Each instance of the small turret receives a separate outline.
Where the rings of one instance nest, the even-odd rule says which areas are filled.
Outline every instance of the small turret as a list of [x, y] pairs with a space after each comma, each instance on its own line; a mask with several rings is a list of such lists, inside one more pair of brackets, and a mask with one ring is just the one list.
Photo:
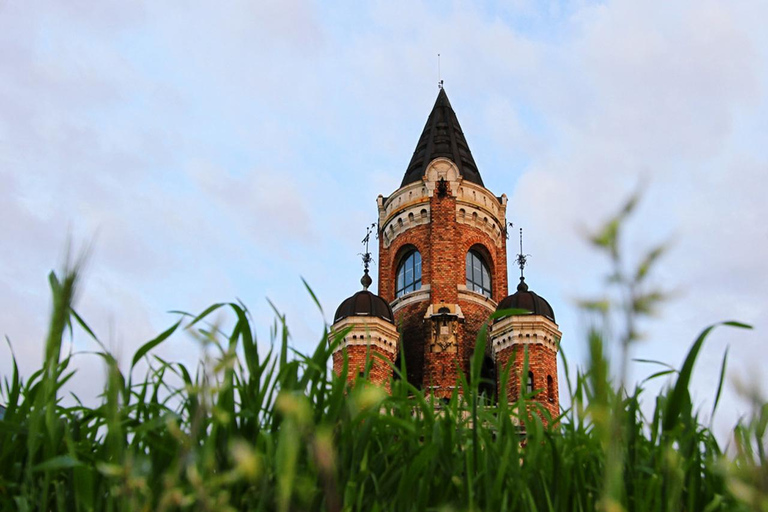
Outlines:
[[[499, 302], [497, 311], [510, 310], [519, 310], [516, 314], [500, 317], [493, 322], [490, 332], [491, 343], [498, 374], [509, 369], [509, 376], [506, 390], [500, 389], [500, 378], [498, 392], [500, 399], [506, 398], [510, 403], [518, 400], [521, 395], [521, 391], [546, 407], [553, 418], [559, 416], [559, 397], [557, 367], [557, 353], [562, 335], [556, 323], [553, 309], [546, 300], [529, 289], [523, 273], [528, 257], [522, 252], [522, 230], [520, 230], [520, 252], [516, 259], [521, 271], [520, 282], [515, 293], [508, 296]], [[522, 375], [526, 354], [528, 359], [528, 375]], [[521, 390], [522, 383], [526, 388]]]
[[366, 369], [369, 368], [368, 378], [371, 382], [388, 387], [392, 374], [392, 368], [373, 354], [378, 353], [391, 362], [394, 362], [399, 337], [395, 325], [392, 309], [386, 300], [368, 290], [372, 282], [369, 272], [371, 257], [368, 247], [369, 237], [375, 224], [368, 228], [368, 232], [363, 241], [367, 251], [363, 254], [364, 274], [361, 279], [362, 289], [343, 301], [336, 310], [331, 328], [332, 337], [345, 330], [350, 329], [333, 352], [333, 369], [338, 376], [344, 372], [345, 358], [347, 363], [346, 377], [349, 382], [365, 375]]

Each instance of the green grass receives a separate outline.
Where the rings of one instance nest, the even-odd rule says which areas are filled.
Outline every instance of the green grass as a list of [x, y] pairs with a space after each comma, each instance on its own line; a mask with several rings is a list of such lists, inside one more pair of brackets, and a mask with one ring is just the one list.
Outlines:
[[[590, 363], [560, 384], [573, 405], [547, 427], [537, 414], [524, 414], [529, 396], [514, 404], [489, 405], [478, 391], [480, 358], [473, 359], [470, 377], [460, 379], [459, 390], [441, 409], [404, 380], [394, 380], [391, 395], [360, 380], [352, 389], [329, 372], [330, 356], [341, 335], [331, 339], [326, 328], [311, 355], [291, 351], [284, 317], [278, 316], [267, 355], [260, 355], [250, 315], [241, 303], [215, 304], [198, 315], [186, 315], [137, 351], [126, 374], [72, 307], [78, 279], [77, 268], [50, 277], [54, 306], [41, 370], [22, 381], [14, 364], [14, 375], [4, 378], [1, 401], [7, 405], [5, 420], [0, 422], [0, 510], [124, 511], [155, 510], [388, 510], [693, 511], [768, 510], [768, 472], [764, 450], [768, 405], [756, 400], [754, 415], [734, 427], [734, 450], [726, 454], [692, 405], [688, 386], [698, 353], [714, 326], [706, 328], [693, 343], [682, 368], [657, 375], [671, 380], [658, 397], [645, 396], [642, 386], [627, 390], [623, 382], [626, 362], [613, 372], [609, 367], [605, 344], [616, 341], [626, 350], [637, 335], [634, 324], [660, 298], [657, 292], [642, 292], [647, 269], [658, 255], [648, 254], [636, 272], [622, 273], [617, 243], [621, 221], [594, 236], [594, 244], [606, 250], [614, 263], [611, 280], [626, 301], [589, 301], [584, 307], [596, 313], [595, 328], [589, 333]], [[63, 406], [60, 391], [72, 375], [71, 356], [61, 354], [62, 339], [74, 330], [92, 338], [109, 375], [98, 406]], [[181, 331], [202, 341], [208, 355], [195, 369], [158, 357], [151, 350]], [[620, 335], [609, 339], [602, 323], [615, 305], [626, 321]], [[224, 334], [210, 319], [226, 310], [234, 327]], [[651, 417], [644, 417], [640, 400], [655, 404]], [[717, 398], [721, 389], [726, 366], [724, 357]], [[743, 328], [742, 323], [726, 322], [725, 327]]]

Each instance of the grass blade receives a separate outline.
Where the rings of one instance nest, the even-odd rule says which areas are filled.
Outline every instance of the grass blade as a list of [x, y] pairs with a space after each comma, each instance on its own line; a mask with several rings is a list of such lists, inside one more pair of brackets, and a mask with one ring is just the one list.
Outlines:
[[155, 338], [144, 344], [134, 355], [131, 366], [131, 371], [138, 362], [143, 357], [151, 350], [160, 344], [173, 334], [182, 322], [182, 320], [179, 320], [172, 326]]

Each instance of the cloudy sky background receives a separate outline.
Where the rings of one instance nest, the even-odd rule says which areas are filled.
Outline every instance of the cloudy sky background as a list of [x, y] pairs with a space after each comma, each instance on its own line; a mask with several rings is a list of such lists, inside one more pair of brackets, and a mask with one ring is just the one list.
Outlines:
[[[93, 245], [77, 308], [108, 346], [126, 363], [139, 346], [176, 320], [170, 310], [200, 311], [213, 302], [241, 299], [251, 310], [265, 347], [273, 317], [267, 298], [286, 314], [294, 348], [309, 352], [318, 341], [324, 321], [301, 282], [303, 275], [321, 301], [328, 322], [339, 302], [359, 287], [361, 241], [366, 224], [376, 221], [376, 197], [397, 189], [437, 93], [437, 53], [442, 54], [442, 79], [488, 189], [509, 195], [508, 219], [526, 230], [525, 252], [532, 254], [526, 280], [553, 304], [564, 336], [563, 347], [574, 365], [584, 361], [584, 322], [574, 302], [600, 294], [608, 263], [584, 242], [584, 233], [601, 224], [634, 190], [643, 189], [641, 205], [626, 227], [625, 246], [629, 262], [657, 243], [671, 243], [651, 282], [674, 293], [655, 320], [643, 325], [648, 338], [636, 346], [632, 355], [679, 365], [698, 331], [717, 320], [736, 319], [755, 325], [755, 331], [720, 329], [705, 347], [694, 378], [696, 404], [710, 410], [723, 352], [730, 345], [730, 376], [717, 428], [730, 426], [749, 408], [737, 398], [739, 382], [766, 390], [768, 257], [768, 31], [768, 4], [762, 1], [450, 2], [387, 1], [359, 3], [302, 1], [158, 2], [0, 1], [0, 331], [9, 338], [23, 373], [28, 376], [40, 363], [50, 301], [46, 273], [61, 266], [68, 237], [76, 248]], [[79, 373], [69, 388], [85, 400], [92, 399], [104, 372], [98, 357], [78, 355]], [[182, 334], [158, 349], [163, 356], [194, 363], [200, 350], [195, 340]], [[0, 376], [10, 372], [10, 348], [0, 346]], [[74, 351], [95, 350], [94, 344], [77, 333]], [[634, 366], [633, 380], [649, 375], [655, 368]]]

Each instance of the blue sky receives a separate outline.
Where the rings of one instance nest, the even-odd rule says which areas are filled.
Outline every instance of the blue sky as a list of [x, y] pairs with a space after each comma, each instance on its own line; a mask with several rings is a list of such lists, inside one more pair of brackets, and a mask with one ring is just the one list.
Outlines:
[[[49, 305], [46, 272], [61, 265], [68, 235], [77, 247], [94, 245], [77, 308], [124, 361], [145, 341], [173, 322], [170, 310], [200, 311], [212, 302], [241, 299], [250, 307], [266, 344], [273, 315], [266, 297], [287, 315], [295, 348], [308, 352], [318, 340], [324, 321], [300, 282], [303, 275], [320, 298], [328, 321], [338, 303], [359, 287], [361, 239], [376, 215], [376, 197], [396, 190], [437, 93], [437, 53], [442, 54], [442, 78], [488, 189], [509, 195], [508, 219], [525, 229], [530, 287], [551, 301], [564, 334], [563, 345], [574, 364], [584, 359], [583, 327], [575, 301], [600, 293], [607, 263], [584, 242], [584, 233], [597, 226], [639, 186], [645, 191], [637, 213], [628, 224], [625, 243], [629, 255], [671, 239], [669, 253], [662, 259], [653, 283], [675, 292], [655, 320], [644, 325], [648, 337], [634, 348], [634, 356], [679, 364], [698, 331], [712, 322], [734, 318], [756, 325], [755, 331], [718, 331], [704, 351], [694, 380], [697, 404], [710, 404], [723, 351], [730, 345], [731, 376], [720, 423], [730, 425], [747, 407], [737, 399], [739, 385], [768, 389], [760, 374], [768, 352], [763, 342], [768, 324], [768, 237], [766, 196], [768, 169], [768, 39], [760, 23], [768, 17], [768, 6], [761, 1], [537, 2], [276, 2], [54, 2], [0, 2], [0, 278], [0, 330], [9, 337], [23, 372], [29, 374], [39, 363]], [[88, 399], [102, 370], [98, 359], [83, 355], [71, 390]], [[164, 356], [194, 361], [199, 351], [195, 341], [182, 335], [159, 349]], [[0, 348], [0, 375], [9, 372], [9, 348]], [[75, 338], [75, 350], [94, 349], [84, 337]], [[651, 368], [635, 367], [634, 379], [651, 373]]]

